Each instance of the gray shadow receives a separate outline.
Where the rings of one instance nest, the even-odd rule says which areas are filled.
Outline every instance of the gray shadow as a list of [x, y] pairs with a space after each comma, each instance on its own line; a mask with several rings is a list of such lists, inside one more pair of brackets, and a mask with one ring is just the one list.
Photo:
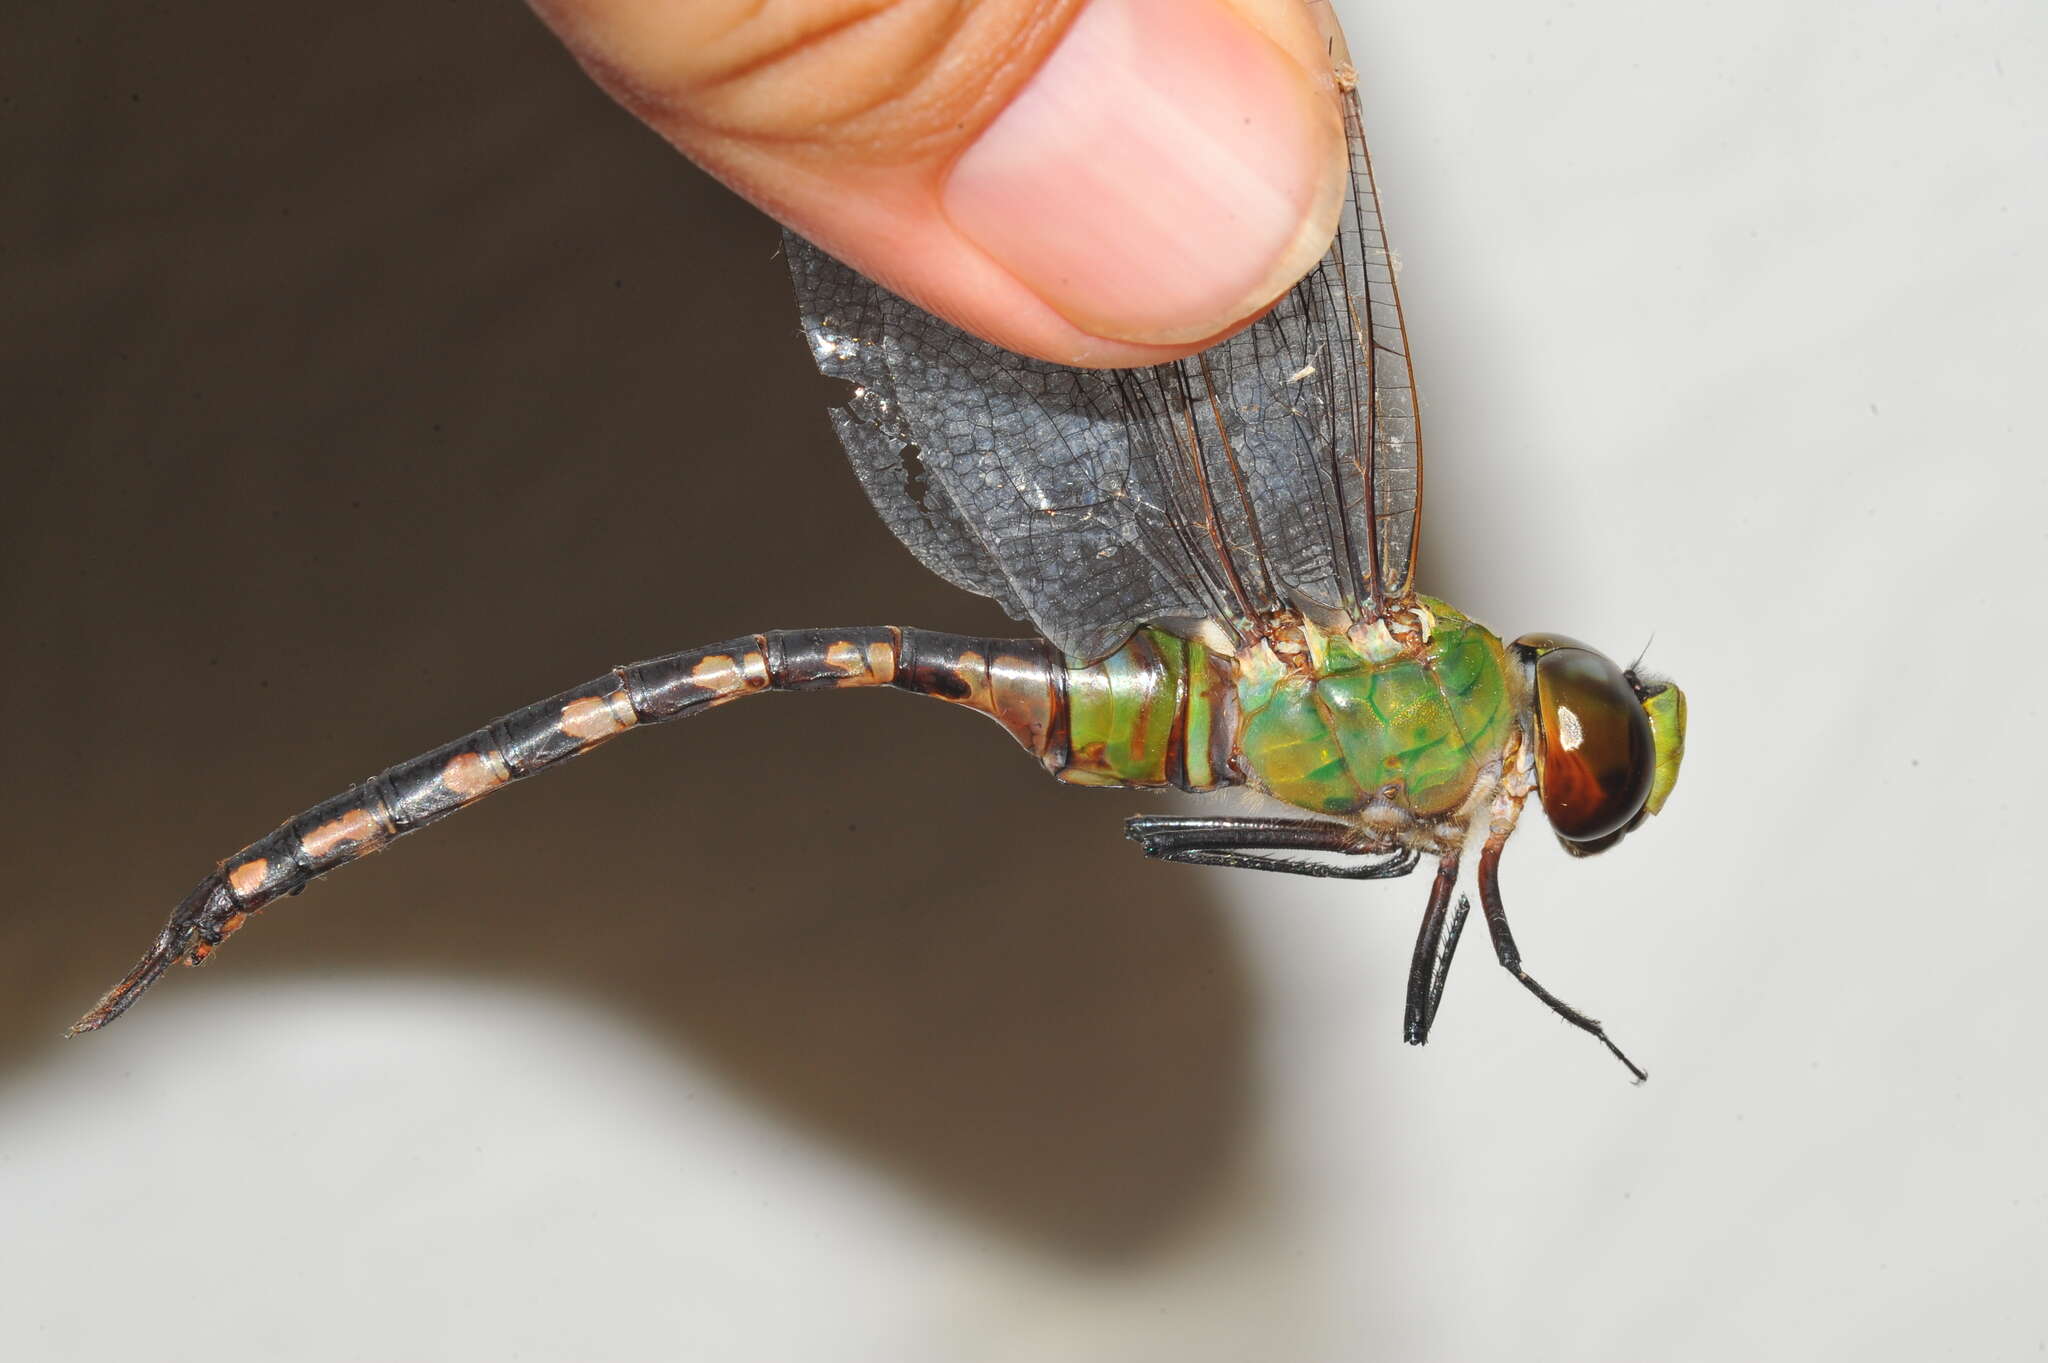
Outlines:
[[[169, 906], [219, 857], [350, 781], [616, 663], [772, 626], [879, 622], [1016, 633], [993, 609], [926, 575], [873, 518], [833, 443], [769, 225], [611, 107], [524, 12], [509, 6], [393, 6], [308, 14], [233, 3], [179, 12], [81, 5], [21, 17], [11, 119], [16, 146], [4, 364], [14, 381], [4, 609], [9, 753], [4, 840], [15, 907], [5, 922], [0, 1044], [11, 1064], [46, 1054], [56, 1034], [141, 949]], [[763, 1105], [1010, 1235], [1075, 1256], [1140, 1255], [1184, 1226], [1226, 1177], [1249, 1124], [1250, 983], [1203, 874], [1143, 863], [1117, 826], [1146, 796], [1061, 790], [987, 721], [895, 696], [846, 695], [730, 707], [709, 722], [652, 732], [445, 825], [274, 909], [206, 974], [176, 973], [122, 1027], [147, 1027], [162, 994], [313, 972], [440, 971], [582, 991], [720, 1069]]]

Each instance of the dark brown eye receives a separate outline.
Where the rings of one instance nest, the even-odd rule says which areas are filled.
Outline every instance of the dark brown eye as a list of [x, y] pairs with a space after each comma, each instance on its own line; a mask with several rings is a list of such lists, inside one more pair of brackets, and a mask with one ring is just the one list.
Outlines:
[[1558, 836], [1577, 842], [1594, 841], [1620, 830], [1641, 811], [1649, 795], [1654, 773], [1653, 736], [1640, 700], [1621, 669], [1604, 656], [1586, 647], [1564, 646], [1543, 654], [1535, 663], [1539, 731], [1538, 788], [1547, 815]]

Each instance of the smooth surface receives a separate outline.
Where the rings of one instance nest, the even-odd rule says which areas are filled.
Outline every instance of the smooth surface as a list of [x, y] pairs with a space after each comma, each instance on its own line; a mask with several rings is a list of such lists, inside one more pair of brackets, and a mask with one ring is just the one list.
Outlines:
[[[10, 756], [0, 1110], [0, 1356], [100, 1360], [147, 1336], [161, 1359], [1023, 1360], [1635, 1360], [2031, 1358], [2048, 1342], [2037, 1286], [2048, 1238], [2036, 838], [2040, 559], [2044, 52], [2048, 18], [2034, 5], [1649, 8], [1602, 1], [1538, 14], [1510, 4], [1348, 7], [1422, 389], [1430, 458], [1422, 585], [1506, 634], [1555, 628], [1677, 676], [1692, 703], [1686, 773], [1666, 812], [1609, 856], [1576, 863], [1531, 826], [1510, 846], [1502, 882], [1532, 972], [1603, 1019], [1653, 1077], [1643, 1089], [1506, 979], [1470, 933], [1427, 1050], [1397, 1042], [1403, 974], [1426, 884], [1334, 886], [1143, 864], [1117, 820], [1170, 804], [1059, 788], [983, 721], [899, 697], [791, 697], [633, 740], [310, 890], [98, 1038], [55, 1041], [213, 859], [347, 781], [611, 663], [763, 626], [897, 619], [944, 629], [995, 623], [916, 567], [864, 511], [816, 403], [768, 228], [737, 213], [590, 89], [515, 10], [331, 14], [50, 12], [13, 45], [7, 354], [19, 391], [4, 582]], [[678, 563], [727, 565], [731, 596], [670, 590]], [[974, 867], [973, 898], [931, 890]]]

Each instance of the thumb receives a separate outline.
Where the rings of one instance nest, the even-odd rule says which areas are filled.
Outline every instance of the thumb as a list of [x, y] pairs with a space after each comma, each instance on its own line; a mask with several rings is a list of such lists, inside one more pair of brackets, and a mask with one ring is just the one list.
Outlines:
[[1140, 365], [1188, 354], [1257, 317], [1318, 260], [1334, 234], [1346, 172], [1343, 127], [1329, 71], [1327, 4], [1293, 0], [624, 0], [533, 0], [536, 8], [607, 91], [698, 163], [797, 231], [919, 305], [1008, 348], [1067, 364]]

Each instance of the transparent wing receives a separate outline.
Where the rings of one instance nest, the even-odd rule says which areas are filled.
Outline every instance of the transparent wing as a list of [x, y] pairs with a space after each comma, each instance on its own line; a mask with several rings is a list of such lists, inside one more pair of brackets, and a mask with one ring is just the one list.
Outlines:
[[1375, 615], [1410, 589], [1422, 453], [1397, 295], [1354, 97], [1344, 99], [1352, 172], [1351, 189], [1332, 251], [1262, 320], [1218, 346], [1173, 364], [1119, 371], [1070, 369], [1012, 355], [928, 315], [793, 236], [787, 242], [805, 332], [821, 371], [853, 385], [834, 420], [861, 482], [888, 525], [925, 564], [962, 587], [992, 597], [1076, 658], [1100, 658], [1142, 624], [1214, 620], [1241, 639], [1260, 636], [1273, 613], [1295, 608], [1326, 622]]

